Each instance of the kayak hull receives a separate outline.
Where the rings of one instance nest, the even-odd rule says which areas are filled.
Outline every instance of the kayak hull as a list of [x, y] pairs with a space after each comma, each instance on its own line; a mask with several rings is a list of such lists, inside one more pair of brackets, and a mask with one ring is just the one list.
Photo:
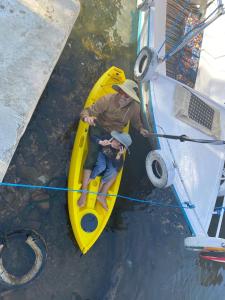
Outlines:
[[[88, 135], [89, 125], [81, 120], [80, 119], [72, 153], [68, 182], [68, 188], [72, 190], [68, 192], [68, 205], [69, 215], [74, 235], [82, 253], [85, 254], [90, 249], [100, 236], [106, 225], [112, 212], [116, 200], [116, 196], [118, 192], [122, 175], [122, 169], [120, 170], [115, 181], [107, 193], [113, 196], [107, 196], [108, 211], [107, 212], [97, 200], [97, 194], [101, 179], [99, 176], [95, 179], [91, 181], [88, 187], [88, 191], [86, 204], [84, 207], [80, 208], [77, 203], [80, 197], [81, 193], [83, 173], [83, 167], [88, 151]], [[111, 67], [98, 80], [91, 91], [86, 101], [85, 106], [86, 107], [90, 106], [95, 103], [98, 99], [107, 94], [111, 94], [116, 92], [112, 88], [112, 84], [119, 84], [125, 81], [125, 76], [124, 71], [116, 67]], [[128, 126], [124, 131], [128, 132]]]

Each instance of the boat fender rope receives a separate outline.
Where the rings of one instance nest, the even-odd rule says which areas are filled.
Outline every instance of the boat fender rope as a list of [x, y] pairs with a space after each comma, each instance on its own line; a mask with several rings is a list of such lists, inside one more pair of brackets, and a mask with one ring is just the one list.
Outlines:
[[214, 212], [214, 214], [219, 215], [221, 215], [222, 211], [225, 210], [225, 207], [215, 207]]
[[195, 205], [191, 203], [188, 202], [184, 202], [184, 204], [186, 204], [188, 208], [195, 208]]
[[183, 134], [179, 136], [175, 135], [164, 134], [160, 134], [151, 132], [149, 132], [146, 136], [150, 137], [153, 136], [160, 138], [172, 139], [176, 140], [180, 140], [182, 142], [191, 142], [200, 143], [218, 145], [224, 145], [225, 143], [225, 141], [223, 140], [209, 140], [192, 138], [187, 136], [188, 135]]

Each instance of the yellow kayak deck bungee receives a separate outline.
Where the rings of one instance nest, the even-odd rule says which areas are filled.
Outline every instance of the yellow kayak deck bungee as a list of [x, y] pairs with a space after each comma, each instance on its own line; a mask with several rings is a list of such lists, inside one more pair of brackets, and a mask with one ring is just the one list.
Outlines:
[[[101, 178], [99, 176], [89, 183], [88, 190], [86, 205], [84, 207], [80, 208], [77, 203], [82, 193], [70, 191], [68, 193], [68, 203], [69, 215], [75, 237], [82, 253], [85, 254], [93, 245], [99, 237], [105, 227], [113, 209], [116, 200], [116, 196], [107, 196], [108, 211], [107, 212], [97, 200], [97, 194], [99, 187]], [[73, 148], [70, 166], [68, 184], [69, 189], [79, 190], [82, 188], [83, 166], [87, 155], [89, 142], [88, 135], [89, 125], [81, 120], [80, 120]], [[100, 98], [105, 95], [115, 93], [114, 88], [113, 90], [111, 85], [123, 83], [126, 79], [123, 70], [113, 66], [109, 69], [101, 76], [92, 89], [85, 103], [85, 108], [92, 105]], [[121, 169], [117, 176], [116, 180], [110, 188], [107, 194], [116, 195], [118, 192], [123, 170]], [[128, 132], [128, 125], [124, 131]]]

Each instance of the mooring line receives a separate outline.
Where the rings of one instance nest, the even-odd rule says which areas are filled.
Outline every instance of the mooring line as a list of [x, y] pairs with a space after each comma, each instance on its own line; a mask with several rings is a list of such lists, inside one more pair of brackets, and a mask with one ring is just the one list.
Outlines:
[[167, 204], [157, 201], [150, 200], [146, 199], [140, 199], [123, 195], [119, 194], [108, 194], [96, 192], [85, 190], [80, 189], [76, 189], [61, 187], [54, 187], [50, 186], [38, 185], [22, 184], [5, 182], [0, 182], [0, 186], [10, 187], [14, 187], [32, 189], [42, 189], [53, 190], [71, 192], [76, 192], [80, 193], [84, 192], [92, 194], [101, 195], [112, 197], [115, 197], [128, 200], [134, 202], [136, 202], [150, 205], [155, 206], [161, 207], [178, 208], [191, 209], [195, 207], [194, 205], [190, 205], [187, 203], [185, 203], [185, 206], [179, 205]]

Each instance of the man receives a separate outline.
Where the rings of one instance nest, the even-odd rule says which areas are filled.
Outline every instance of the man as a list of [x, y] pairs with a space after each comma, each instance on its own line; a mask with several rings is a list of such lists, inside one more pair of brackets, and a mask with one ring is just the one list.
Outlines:
[[[122, 132], [124, 127], [130, 122], [144, 137], [149, 133], [143, 126], [140, 116], [140, 100], [137, 94], [138, 88], [137, 84], [134, 81], [127, 79], [124, 83], [113, 85], [113, 89], [117, 90], [117, 94], [110, 94], [103, 97], [90, 107], [83, 110], [80, 115], [82, 120], [90, 125], [90, 136], [98, 136], [101, 140], [101, 145], [104, 145], [104, 139], [107, 145], [110, 134], [113, 131]], [[84, 166], [82, 189], [86, 190], [90, 180], [91, 172], [95, 165], [99, 150], [99, 144], [93, 143], [90, 138], [89, 151]], [[78, 202], [78, 206], [83, 207], [86, 202], [86, 193], [83, 192]]]

